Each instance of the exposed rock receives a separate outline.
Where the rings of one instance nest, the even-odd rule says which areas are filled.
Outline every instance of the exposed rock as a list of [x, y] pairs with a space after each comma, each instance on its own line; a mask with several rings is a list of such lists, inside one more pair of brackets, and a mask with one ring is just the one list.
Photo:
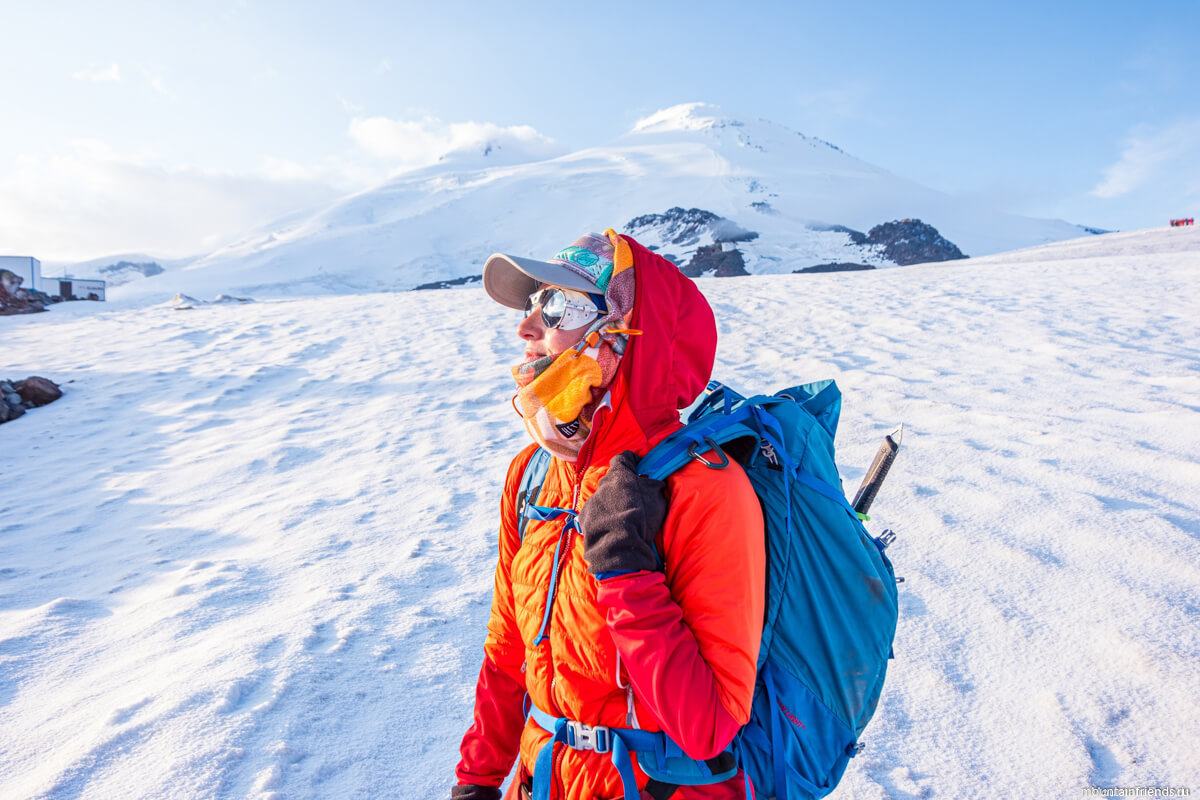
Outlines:
[[935, 228], [917, 219], [906, 219], [884, 223], [876, 226], [870, 230], [865, 240], [867, 244], [880, 245], [884, 256], [899, 265], [946, 261], [966, 258], [959, 248], [941, 235]]
[[751, 241], [758, 238], [758, 233], [741, 228], [737, 224], [710, 211], [694, 208], [686, 210], [680, 207], [672, 207], [662, 214], [647, 214], [636, 217], [625, 224], [625, 230], [635, 237], [650, 229], [655, 229], [664, 243], [685, 247], [697, 245], [705, 234], [710, 234], [714, 243], [728, 242]]
[[39, 376], [33, 376], [13, 384], [16, 392], [28, 407], [41, 407], [62, 397], [61, 389], [54, 382]]
[[9, 270], [0, 268], [0, 315], [10, 315], [41, 312], [45, 310], [44, 303], [28, 291], [22, 288], [23, 277]]
[[682, 273], [693, 278], [708, 274], [718, 277], [744, 276], [750, 274], [746, 271], [743, 255], [737, 248], [724, 249], [720, 243], [698, 247], [690, 262], [685, 266], [681, 268]]
[[25, 413], [25, 409], [23, 405], [19, 403], [15, 404], [10, 404], [0, 398], [0, 422], [5, 422], [17, 419]]
[[21, 381], [0, 380], [0, 423], [14, 420], [21, 416], [29, 409], [45, 405], [61, 397], [62, 393], [57, 384], [43, 377], [32, 376]]
[[415, 290], [426, 290], [445, 289], [477, 283], [482, 280], [482, 275], [469, 275], [458, 278], [422, 284], [412, 288]]
[[873, 270], [875, 267], [867, 264], [840, 262], [834, 262], [812, 266], [793, 271], [793, 274], [808, 273], [825, 273], [849, 271]]

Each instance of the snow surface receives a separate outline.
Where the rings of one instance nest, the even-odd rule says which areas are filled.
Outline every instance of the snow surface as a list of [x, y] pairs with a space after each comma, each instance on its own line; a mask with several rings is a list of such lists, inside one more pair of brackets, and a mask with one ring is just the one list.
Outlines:
[[[507, 365], [519, 356], [516, 314], [469, 289], [215, 304], [183, 310], [67, 303], [41, 315], [0, 318], [9, 379], [39, 373], [64, 384], [65, 397], [0, 429], [0, 798], [446, 798], [470, 709], [490, 597], [501, 476], [526, 435], [511, 408]], [[835, 798], [1081, 797], [1084, 786], [1187, 786], [1200, 791], [1200, 386], [1200, 231], [1163, 228], [960, 263], [843, 274], [761, 276], [700, 282], [718, 314], [721, 337], [716, 376], [741, 389], [768, 389], [834, 376], [845, 394], [838, 452], [848, 488], [856, 487], [883, 434], [906, 421], [905, 445], [874, 509], [873, 530], [896, 529], [893, 559], [904, 578], [896, 656], [878, 713]]]

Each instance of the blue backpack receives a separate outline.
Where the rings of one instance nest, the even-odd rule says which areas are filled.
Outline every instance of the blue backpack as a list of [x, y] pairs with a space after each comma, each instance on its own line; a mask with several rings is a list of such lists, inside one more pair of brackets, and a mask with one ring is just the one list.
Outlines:
[[[713, 783], [733, 777], [740, 763], [759, 798], [814, 800], [832, 793], [852, 757], [863, 748], [858, 739], [875, 710], [883, 685], [898, 618], [896, 579], [884, 549], [888, 542], [871, 536], [844, 495], [834, 459], [833, 441], [841, 407], [841, 394], [832, 380], [788, 388], [772, 396], [743, 397], [715, 380], [684, 426], [643, 457], [638, 472], [661, 481], [693, 459], [719, 470], [733, 457], [743, 466], [764, 509], [767, 556], [765, 617], [751, 717], [728, 748], [733, 757], [694, 762], [665, 734], [588, 725], [552, 717], [534, 708], [531, 716], [554, 736], [543, 752], [549, 755], [555, 742], [610, 753], [624, 783], [626, 798], [637, 798], [629, 762], [632, 752], [652, 781], [651, 796], [669, 797], [675, 786]], [[534, 506], [549, 459], [534, 459], [523, 476], [520, 499], [521, 529], [527, 518], [545, 519], [550, 510]], [[535, 795], [548, 792], [548, 777], [535, 770]]]

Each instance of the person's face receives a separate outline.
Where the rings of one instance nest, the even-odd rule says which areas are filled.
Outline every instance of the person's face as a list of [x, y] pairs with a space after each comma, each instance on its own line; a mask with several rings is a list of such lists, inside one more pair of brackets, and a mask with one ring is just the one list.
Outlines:
[[[540, 306], [535, 305], [532, 310], [517, 327], [518, 336], [525, 341], [525, 363], [547, 356], [555, 357], [579, 342], [587, 328], [595, 318], [570, 329], [566, 329], [562, 326], [550, 328], [544, 324]], [[579, 295], [568, 290], [568, 302], [578, 302]], [[552, 285], [544, 285], [538, 289], [557, 288]]]

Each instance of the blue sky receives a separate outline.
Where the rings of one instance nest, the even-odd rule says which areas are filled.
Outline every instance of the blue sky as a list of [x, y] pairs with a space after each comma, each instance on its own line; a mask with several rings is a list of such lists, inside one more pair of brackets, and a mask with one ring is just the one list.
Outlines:
[[825, 3], [608, 2], [301, 2], [20, 2], [2, 0], [0, 13], [0, 252], [28, 252], [46, 259], [78, 259], [137, 249], [168, 257], [201, 252], [282, 213], [376, 183], [396, 170], [430, 161], [448, 147], [510, 127], [528, 126], [566, 150], [607, 143], [659, 108], [699, 100], [828, 140], [855, 156], [939, 190], [985, 198], [1003, 210], [1119, 230], [1162, 225], [1172, 216], [1194, 216], [1200, 197], [1200, 2], [1187, 2]]

